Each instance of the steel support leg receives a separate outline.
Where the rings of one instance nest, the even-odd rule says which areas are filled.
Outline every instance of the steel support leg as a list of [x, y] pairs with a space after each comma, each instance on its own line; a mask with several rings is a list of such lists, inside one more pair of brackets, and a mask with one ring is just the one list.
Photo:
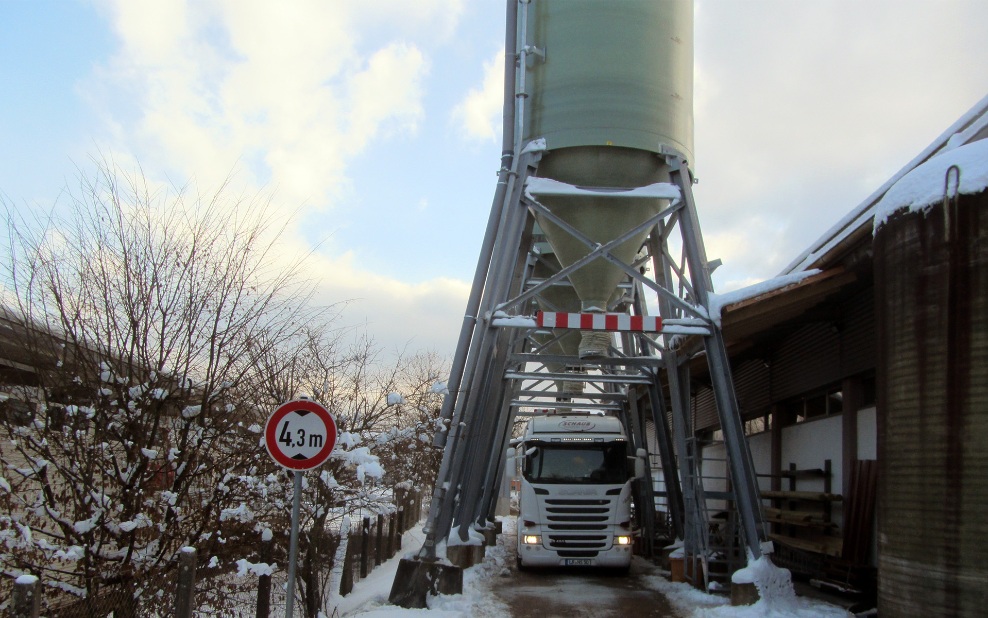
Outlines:
[[[736, 505], [740, 516], [745, 544], [751, 556], [755, 558], [761, 557], [763, 544], [767, 539], [756, 478], [734, 391], [729, 361], [720, 328], [713, 323], [710, 334], [703, 339], [717, 408], [726, 447]], [[681, 188], [683, 204], [679, 222], [682, 229], [684, 248], [689, 266], [695, 302], [709, 311], [709, 296], [712, 291], [711, 279], [692, 193], [692, 179], [685, 160], [677, 157], [672, 159], [675, 163], [670, 179]]]

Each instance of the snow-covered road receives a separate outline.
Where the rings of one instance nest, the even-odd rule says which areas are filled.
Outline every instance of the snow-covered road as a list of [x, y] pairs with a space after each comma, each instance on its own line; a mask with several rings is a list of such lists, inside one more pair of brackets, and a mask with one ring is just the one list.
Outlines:
[[[673, 618], [845, 618], [850, 615], [844, 609], [806, 598], [763, 600], [753, 606], [731, 607], [727, 598], [701, 593], [687, 584], [669, 582], [662, 571], [647, 561], [636, 559], [629, 579], [589, 574], [544, 573], [532, 575], [516, 573], [512, 550], [513, 518], [506, 518], [505, 533], [499, 536], [497, 546], [489, 547], [484, 562], [465, 570], [463, 594], [429, 598], [429, 609], [403, 609], [387, 604], [400, 557], [418, 549], [424, 541], [420, 525], [405, 533], [401, 552], [356, 584], [351, 594], [333, 599], [338, 617], [400, 618], [419, 615], [494, 618], [518, 616], [537, 616], [541, 618], [556, 616], [669, 616]], [[532, 604], [533, 595], [552, 599], [540, 608]], [[634, 613], [619, 609], [620, 604], [627, 601], [638, 605]]]

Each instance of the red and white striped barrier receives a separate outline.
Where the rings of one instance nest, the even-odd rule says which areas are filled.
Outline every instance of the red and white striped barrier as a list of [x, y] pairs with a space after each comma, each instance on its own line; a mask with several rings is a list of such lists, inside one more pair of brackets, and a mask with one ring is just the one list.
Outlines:
[[556, 328], [569, 328], [585, 330], [612, 331], [660, 332], [662, 328], [662, 319], [658, 316], [643, 316], [620, 313], [578, 313], [546, 312], [538, 311], [536, 315], [536, 322], [539, 327]]

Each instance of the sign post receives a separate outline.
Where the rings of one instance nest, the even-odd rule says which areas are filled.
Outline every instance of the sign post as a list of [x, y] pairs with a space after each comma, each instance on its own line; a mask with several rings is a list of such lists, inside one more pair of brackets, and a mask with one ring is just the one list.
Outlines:
[[284, 467], [294, 471], [294, 489], [292, 513], [286, 607], [286, 618], [293, 618], [294, 590], [298, 543], [301, 489], [303, 471], [317, 467], [326, 461], [335, 447], [337, 432], [335, 421], [329, 411], [317, 402], [302, 398], [284, 403], [269, 417], [264, 430], [265, 446], [274, 461]]

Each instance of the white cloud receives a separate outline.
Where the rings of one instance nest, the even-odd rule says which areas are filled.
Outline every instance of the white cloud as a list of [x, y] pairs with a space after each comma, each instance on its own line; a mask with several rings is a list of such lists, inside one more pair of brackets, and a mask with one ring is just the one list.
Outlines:
[[[421, 20], [441, 22], [446, 29], [454, 26], [458, 9], [445, 13], [437, 2], [402, 10], [391, 2], [354, 3], [301, 0], [275, 4], [254, 1], [222, 0], [184, 4], [116, 0], [107, 4], [121, 46], [109, 65], [99, 74], [105, 81], [99, 84], [107, 114], [117, 124], [115, 149], [133, 153], [151, 168], [179, 177], [195, 176], [205, 184], [218, 184], [238, 162], [246, 166], [257, 184], [277, 187], [278, 201], [291, 211], [303, 204], [316, 208], [328, 205], [345, 185], [348, 159], [363, 152], [374, 139], [394, 131], [413, 131], [424, 114], [422, 81], [427, 73], [427, 59], [414, 41], [406, 40], [397, 21], [395, 38], [365, 41], [355, 24], [366, 23], [375, 10], [385, 9], [409, 16], [408, 26], [414, 34]], [[126, 92], [134, 106], [129, 118], [115, 100]]]
[[[307, 0], [273, 3], [257, 0], [221, 0], [159, 3], [153, 0], [102, 0], [102, 7], [119, 41], [119, 48], [83, 87], [113, 130], [113, 143], [100, 146], [128, 160], [139, 160], [152, 184], [168, 178], [184, 184], [189, 177], [205, 192], [214, 191], [234, 172], [237, 193], [273, 195], [267, 210], [271, 220], [312, 220], [303, 209], [329, 210], [349, 187], [349, 163], [386, 138], [415, 132], [424, 119], [424, 83], [430, 67], [426, 51], [454, 33], [463, 9], [463, 0], [368, 0], [361, 2]], [[409, 285], [362, 269], [351, 255], [308, 262], [317, 277], [324, 276], [319, 293], [327, 303], [356, 298], [352, 313], [361, 312], [373, 326], [372, 336], [391, 342], [409, 339], [412, 328], [391, 327], [399, 322], [394, 311], [409, 316], [425, 309], [431, 296], [453, 306], [463, 305], [464, 284], [441, 280]], [[287, 262], [299, 251], [304, 252], [314, 231], [289, 229], [279, 259]], [[456, 329], [443, 318], [442, 336]], [[446, 310], [440, 306], [423, 320]]]
[[[436, 41], [445, 41], [455, 33], [464, 9], [465, 0], [363, 0], [358, 3], [351, 2], [350, 4], [359, 5], [359, 10], [355, 12], [354, 23], [362, 30], [378, 32], [386, 36], [390, 33], [399, 32], [421, 38], [426, 38]], [[341, 4], [347, 0], [336, 0]]]
[[321, 274], [317, 301], [325, 304], [349, 302], [343, 318], [351, 327], [365, 327], [378, 344], [390, 350], [434, 349], [442, 353], [451, 353], [455, 346], [470, 289], [468, 283], [446, 278], [438, 278], [417, 283], [408, 283], [363, 269], [357, 262], [354, 255], [349, 252], [340, 256], [314, 256], [314, 272]]
[[453, 119], [471, 138], [494, 141], [500, 137], [500, 124], [503, 106], [504, 60], [504, 51], [500, 50], [491, 60], [484, 63], [482, 86], [470, 90], [452, 112]]
[[696, 18], [696, 125], [697, 205], [709, 243], [736, 233], [753, 245], [742, 252], [727, 244], [723, 255], [725, 267], [745, 265], [731, 277], [740, 281], [750, 276], [770, 277], [906, 163], [982, 96], [988, 79], [988, 37], [984, 37], [988, 4], [965, 1], [938, 3], [916, 1], [855, 3], [853, 12], [842, 2], [797, 3], [775, 0], [760, 3], [698, 0]]
[[378, 51], [367, 61], [367, 68], [350, 79], [350, 99], [348, 144], [359, 152], [386, 122], [393, 121], [401, 128], [414, 131], [417, 123], [424, 114], [421, 102], [422, 96], [421, 80], [426, 71], [426, 63], [422, 53], [417, 48], [401, 43], [396, 43]]

